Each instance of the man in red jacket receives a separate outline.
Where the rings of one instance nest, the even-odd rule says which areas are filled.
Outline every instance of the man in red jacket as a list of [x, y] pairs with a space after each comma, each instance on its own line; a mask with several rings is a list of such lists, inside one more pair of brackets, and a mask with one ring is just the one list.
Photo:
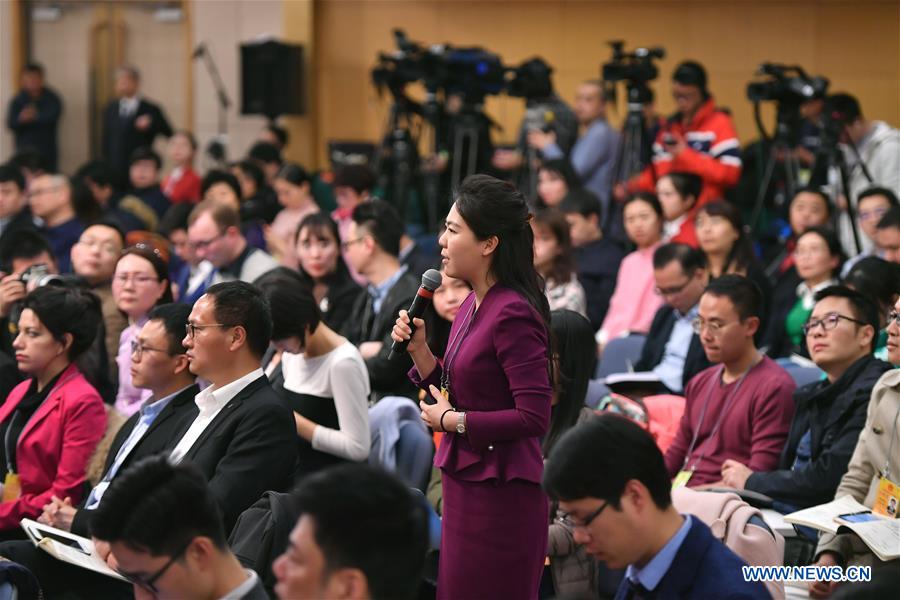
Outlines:
[[[741, 171], [740, 147], [735, 128], [730, 115], [716, 107], [714, 101], [707, 88], [707, 75], [703, 66], [693, 61], [684, 61], [673, 72], [672, 91], [678, 111], [660, 129], [653, 147], [652, 163], [628, 187], [654, 192], [657, 179], [669, 172], [685, 172], [697, 174], [703, 179], [703, 189], [696, 205], [701, 206], [710, 201], [723, 198], [726, 191], [737, 184]], [[625, 197], [621, 191], [618, 196]]]

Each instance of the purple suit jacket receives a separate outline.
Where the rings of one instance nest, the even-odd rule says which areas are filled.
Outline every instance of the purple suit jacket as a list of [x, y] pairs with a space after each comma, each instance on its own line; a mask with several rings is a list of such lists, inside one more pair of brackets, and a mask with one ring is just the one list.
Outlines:
[[[540, 440], [547, 430], [550, 418], [552, 395], [548, 369], [548, 335], [540, 315], [515, 291], [495, 284], [487, 293], [466, 331], [475, 296], [472, 292], [463, 303], [452, 326], [449, 339], [455, 348], [458, 336], [464, 335], [458, 351], [453, 355], [448, 347], [451, 403], [460, 411], [466, 411], [467, 433], [462, 435], [446, 432], [435, 458], [435, 465], [458, 479], [469, 481], [496, 479], [502, 482], [519, 479], [540, 484], [543, 468]], [[409, 375], [415, 384], [426, 390], [430, 384], [438, 388], [445, 361], [438, 361], [438, 366], [423, 380], [414, 367]]]

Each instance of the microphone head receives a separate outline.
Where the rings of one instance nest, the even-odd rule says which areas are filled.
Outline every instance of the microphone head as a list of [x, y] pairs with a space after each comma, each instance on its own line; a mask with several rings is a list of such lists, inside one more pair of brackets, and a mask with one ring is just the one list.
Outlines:
[[442, 277], [439, 271], [435, 269], [429, 269], [422, 275], [421, 286], [433, 293], [442, 283]]

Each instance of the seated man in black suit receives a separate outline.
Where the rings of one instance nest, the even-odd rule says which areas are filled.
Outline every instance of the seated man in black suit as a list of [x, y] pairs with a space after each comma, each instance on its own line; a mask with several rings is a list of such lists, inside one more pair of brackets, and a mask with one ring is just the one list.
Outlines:
[[705, 354], [698, 335], [693, 332], [692, 323], [697, 316], [698, 305], [708, 281], [708, 276], [701, 253], [685, 244], [671, 243], [658, 247], [653, 256], [654, 276], [658, 292], [666, 302], [655, 315], [642, 350], [641, 359], [634, 365], [635, 371], [652, 371], [658, 376], [663, 386], [672, 393], [681, 394], [691, 377], [711, 365]]
[[194, 304], [187, 322], [187, 334], [184, 339], [191, 372], [212, 384], [195, 397], [199, 412], [175, 445], [171, 455], [174, 461], [189, 461], [197, 465], [209, 481], [211, 491], [223, 514], [226, 532], [230, 532], [238, 516], [268, 490], [288, 491], [297, 458], [296, 426], [292, 414], [272, 389], [260, 365], [271, 336], [272, 322], [270, 309], [261, 292], [249, 283], [234, 281], [213, 285]]
[[104, 111], [103, 120], [103, 155], [116, 172], [120, 183], [124, 184], [127, 180], [130, 157], [136, 149], [144, 146], [151, 147], [157, 135], [171, 136], [173, 131], [165, 115], [159, 106], [139, 96], [140, 75], [136, 68], [130, 67], [122, 67], [117, 70], [115, 80], [115, 90], [117, 98], [108, 104]]
[[[189, 305], [167, 304], [154, 308], [133, 344], [132, 363], [132, 379], [135, 386], [152, 390], [154, 395], [121, 428], [112, 442], [104, 468], [103, 480], [93, 489], [80, 506], [74, 507], [68, 498], [53, 498], [37, 521], [86, 537], [92, 535], [89, 528], [90, 516], [100, 504], [109, 484], [131, 465], [143, 458], [158, 454], [172, 448], [188, 419], [193, 420], [198, 411], [193, 401], [199, 390], [188, 368], [188, 362], [182, 342], [184, 326], [190, 311]], [[113, 580], [86, 570], [73, 567], [36, 548], [30, 541], [12, 541], [0, 544], [0, 555], [26, 566], [37, 576], [47, 597], [53, 597], [75, 588], [86, 597], [100, 597], [115, 593], [115, 587], [109, 588]]]
[[372, 392], [376, 399], [390, 395], [416, 397], [417, 392], [405, 374], [413, 364], [407, 354], [389, 361], [390, 348], [392, 344], [391, 332], [399, 310], [408, 308], [418, 289], [421, 274], [414, 276], [399, 262], [400, 241], [403, 234], [403, 222], [394, 207], [381, 199], [359, 204], [354, 210], [348, 236], [343, 245], [348, 265], [368, 282], [367, 293], [360, 295], [353, 308], [354, 321], [341, 332], [352, 342], [357, 345], [368, 369]]
[[22, 229], [36, 230], [30, 211], [27, 205], [27, 196], [25, 190], [26, 185], [24, 176], [18, 168], [10, 164], [0, 165], [0, 247], [11, 234]]

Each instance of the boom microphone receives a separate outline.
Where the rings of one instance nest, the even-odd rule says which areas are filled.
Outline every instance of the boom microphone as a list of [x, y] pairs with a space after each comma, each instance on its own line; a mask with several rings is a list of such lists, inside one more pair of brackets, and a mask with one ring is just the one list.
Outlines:
[[426, 309], [431, 303], [434, 292], [442, 284], [442, 277], [439, 271], [432, 269], [428, 269], [422, 276], [421, 285], [416, 294], [408, 310], [411, 332], [410, 340], [400, 342], [394, 341], [392, 345], [389, 360], [393, 360], [397, 357], [406, 353], [407, 347], [412, 337], [415, 333], [416, 327], [413, 323], [413, 319], [422, 317]]

